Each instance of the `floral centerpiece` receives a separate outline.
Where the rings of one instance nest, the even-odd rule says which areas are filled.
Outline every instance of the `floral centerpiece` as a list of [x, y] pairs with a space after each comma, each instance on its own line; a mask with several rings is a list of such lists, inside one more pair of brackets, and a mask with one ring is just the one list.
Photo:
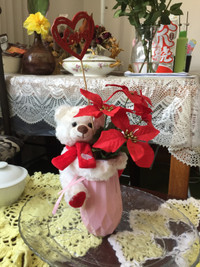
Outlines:
[[146, 61], [147, 66], [147, 72], [153, 72], [156, 70], [153, 69], [151, 60], [152, 58], [152, 53], [153, 41], [156, 34], [157, 28], [162, 24], [167, 25], [165, 24], [170, 24], [170, 15], [182, 15], [183, 13], [180, 8], [183, 3], [176, 3], [171, 5], [172, 0], [150, 0], [148, 1], [144, 0], [140, 1], [134, 0], [116, 0], [116, 3], [113, 9], [116, 9], [114, 17], [119, 17], [124, 16], [128, 17], [129, 23], [135, 27], [136, 35], [141, 41], [143, 47], [144, 53], [144, 61], [139, 68], [139, 72], [141, 72]]
[[[119, 177], [125, 169], [129, 153], [135, 163], [140, 167], [150, 167], [154, 158], [154, 152], [148, 142], [158, 135], [159, 131], [152, 125], [152, 104], [149, 98], [143, 95], [142, 92], [130, 91], [126, 86], [122, 85], [111, 84], [106, 86], [113, 86], [113, 92], [107, 99], [103, 99], [97, 94], [92, 92], [87, 89], [87, 84], [83, 68], [83, 76], [85, 83], [85, 89], [80, 89], [80, 93], [88, 100], [88, 105], [83, 106], [68, 106], [64, 105], [57, 108], [55, 112], [56, 132], [56, 136], [60, 142], [65, 146], [60, 155], [52, 159], [52, 164], [60, 170], [60, 180], [63, 189], [59, 192], [60, 196], [57, 201], [53, 210], [54, 215], [64, 194], [66, 203], [74, 208], [80, 208], [81, 217], [84, 224], [90, 233], [99, 236], [105, 236], [112, 233], [120, 222], [122, 214], [122, 201], [120, 188]], [[52, 34], [58, 44], [63, 48], [81, 60], [90, 45], [94, 35], [88, 28], [93, 29], [93, 21], [87, 13], [83, 12], [78, 12], [72, 20], [61, 17], [55, 19], [52, 29]], [[72, 49], [71, 44], [76, 45], [84, 37], [85, 41], [85, 45], [80, 55]], [[88, 22], [88, 26], [82, 30], [76, 31], [76, 25], [84, 17]], [[118, 105], [112, 103], [113, 99], [116, 94], [125, 96], [125, 102]], [[71, 27], [71, 31], [65, 30], [62, 38], [58, 30], [59, 24], [64, 24]], [[127, 104], [131, 107], [127, 109]]]
[[[63, 188], [53, 210], [53, 214], [55, 214], [62, 196], [65, 195], [65, 200], [67, 204], [74, 208], [80, 208], [80, 212], [82, 220], [89, 232], [97, 236], [105, 236], [111, 234], [117, 227], [121, 219], [123, 209], [119, 178], [125, 168], [129, 154], [135, 163], [140, 167], [150, 168], [154, 158], [154, 152], [148, 142], [154, 138], [159, 132], [152, 124], [152, 115], [151, 102], [149, 98], [136, 91], [131, 92], [126, 86], [120, 85], [112, 84], [116, 89], [108, 99], [104, 100], [97, 94], [84, 89], [80, 89], [81, 94], [88, 99], [89, 104], [84, 107], [79, 107], [59, 106], [55, 113], [56, 129], [56, 136], [61, 143], [65, 146], [61, 154], [52, 160], [52, 164], [60, 170], [60, 181]], [[128, 97], [124, 104], [116, 105], [112, 105], [112, 98], [116, 94], [124, 94]], [[126, 103], [132, 103], [132, 108], [126, 108]]]
[[[97, 118], [104, 114], [105, 118], [105, 122], [104, 127], [99, 130], [95, 136], [94, 140], [96, 140], [92, 146], [92, 148], [96, 158], [106, 159], [116, 157], [120, 151], [124, 151], [129, 154], [135, 163], [140, 167], [144, 167], [149, 168], [153, 162], [154, 154], [153, 150], [147, 142], [151, 140], [160, 132], [152, 125], [152, 109], [149, 107], [152, 105], [150, 99], [142, 94], [141, 91], [139, 95], [136, 91], [130, 91], [126, 86], [120, 85], [111, 85], [119, 88], [107, 100], [103, 100], [100, 96], [87, 90], [80, 89], [81, 94], [87, 98], [90, 104], [84, 108], [82, 108], [76, 116], [92, 116]], [[122, 106], [118, 106], [108, 103], [115, 94], [125, 94], [127, 97], [126, 103]], [[125, 104], [131, 104], [127, 102], [132, 102], [132, 109], [127, 109]]]

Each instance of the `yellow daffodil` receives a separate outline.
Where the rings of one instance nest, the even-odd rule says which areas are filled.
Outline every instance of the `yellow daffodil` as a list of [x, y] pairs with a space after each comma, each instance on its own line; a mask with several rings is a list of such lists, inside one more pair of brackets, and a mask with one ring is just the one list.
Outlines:
[[30, 14], [28, 18], [25, 21], [23, 25], [25, 29], [26, 27], [28, 34], [29, 35], [30, 35], [34, 33], [34, 31], [38, 33], [39, 34], [41, 34], [43, 38], [45, 38], [49, 32], [50, 24], [47, 18], [44, 16], [39, 12], [38, 12], [34, 14]]

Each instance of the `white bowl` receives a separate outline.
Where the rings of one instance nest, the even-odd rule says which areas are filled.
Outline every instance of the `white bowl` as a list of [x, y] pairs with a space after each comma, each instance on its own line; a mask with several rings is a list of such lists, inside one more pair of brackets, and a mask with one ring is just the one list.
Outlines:
[[4, 72], [7, 73], [19, 73], [21, 66], [21, 59], [20, 57], [16, 57], [8, 56], [3, 55], [2, 60], [3, 60], [3, 64]]
[[17, 166], [8, 164], [7, 162], [1, 161], [0, 162], [0, 206], [5, 206], [13, 204], [20, 197], [24, 190], [25, 186], [25, 178], [26, 178], [28, 174], [27, 170], [22, 167]]
[[[115, 63], [117, 61], [116, 60], [106, 56], [95, 55], [91, 54], [86, 54], [83, 58], [82, 60], [83, 66], [85, 72], [85, 76], [88, 77], [101, 76], [105, 76], [117, 68], [115, 67], [111, 67], [110, 65]], [[63, 61], [62, 65], [64, 69], [71, 73], [75, 76], [83, 76], [82, 70], [81, 61], [75, 57], [72, 56], [65, 59]]]

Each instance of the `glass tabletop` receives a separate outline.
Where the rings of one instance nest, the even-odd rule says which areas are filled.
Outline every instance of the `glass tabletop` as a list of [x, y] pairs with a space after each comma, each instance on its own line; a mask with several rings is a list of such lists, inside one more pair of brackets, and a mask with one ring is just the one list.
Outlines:
[[103, 238], [94, 236], [88, 233], [82, 222], [79, 210], [70, 208], [62, 201], [55, 216], [51, 214], [57, 198], [56, 191], [54, 196], [45, 192], [33, 197], [25, 203], [20, 213], [19, 220], [19, 230], [23, 239], [32, 251], [51, 266], [78, 266], [82, 267], [103, 266], [107, 267], [122, 266], [146, 266], [144, 267], [179, 266], [184, 267], [195, 266], [199, 261], [200, 256], [199, 249], [200, 248], [198, 231], [188, 219], [174, 207], [157, 197], [153, 195], [131, 187], [121, 186], [123, 205], [123, 212], [121, 221], [114, 233]]

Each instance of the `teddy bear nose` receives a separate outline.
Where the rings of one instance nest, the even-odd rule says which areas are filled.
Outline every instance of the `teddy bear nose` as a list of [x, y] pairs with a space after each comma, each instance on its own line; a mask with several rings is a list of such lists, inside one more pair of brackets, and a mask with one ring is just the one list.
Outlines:
[[80, 133], [84, 134], [88, 132], [88, 128], [87, 127], [83, 125], [79, 125], [77, 129]]

